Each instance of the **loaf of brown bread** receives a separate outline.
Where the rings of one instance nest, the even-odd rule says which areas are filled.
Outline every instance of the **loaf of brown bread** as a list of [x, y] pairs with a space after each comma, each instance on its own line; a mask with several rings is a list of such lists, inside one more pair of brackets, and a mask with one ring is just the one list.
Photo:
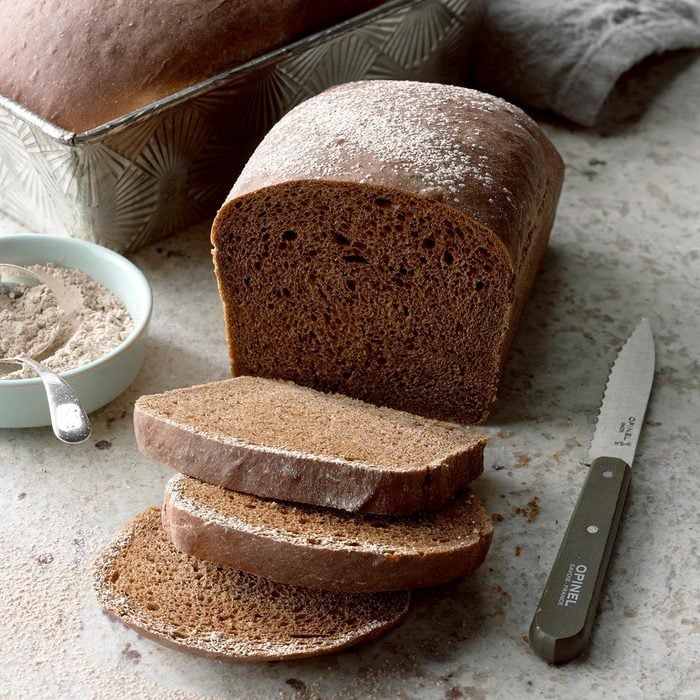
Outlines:
[[282, 381], [253, 377], [237, 378], [140, 397], [135, 404], [134, 425], [137, 444], [144, 454], [202, 481], [255, 495], [358, 512], [386, 514], [409, 514], [426, 509], [437, 509], [482, 473], [486, 436], [458, 425], [423, 418], [338, 395], [330, 395]]
[[152, 508], [134, 518], [100, 554], [94, 564], [94, 582], [98, 601], [107, 612], [144, 635], [169, 646], [199, 654], [226, 659], [265, 660], [300, 658], [333, 652], [367, 640], [378, 638], [399, 624], [408, 610], [409, 594], [405, 592], [385, 593], [342, 593], [295, 588], [190, 557], [174, 548], [161, 527], [159, 510]]
[[492, 405], [506, 357], [548, 239], [563, 178], [562, 160], [537, 124], [517, 108], [497, 98], [472, 90], [445, 85], [387, 81], [350, 83], [330, 89], [295, 108], [272, 129], [250, 159], [213, 224], [212, 238], [215, 266], [225, 314], [232, 373], [276, 377], [425, 415], [471, 422], [483, 421]]
[[163, 508], [163, 525], [174, 545], [182, 552], [280, 582], [312, 588], [342, 591], [381, 591], [407, 589], [441, 584], [474, 571], [484, 560], [492, 538], [493, 525], [476, 497], [470, 493], [458, 496], [440, 510], [407, 517], [359, 515], [336, 510], [259, 498], [221, 488], [178, 474], [166, 484]]
[[194, 2], [173, 2], [169, 0], [111, 0], [105, 3], [86, 0], [0, 0], [0, 92], [59, 126], [72, 131], [85, 131], [246, 61], [338, 21], [381, 4], [384, 0], [335, 0], [321, 3], [310, 0], [198, 0]]

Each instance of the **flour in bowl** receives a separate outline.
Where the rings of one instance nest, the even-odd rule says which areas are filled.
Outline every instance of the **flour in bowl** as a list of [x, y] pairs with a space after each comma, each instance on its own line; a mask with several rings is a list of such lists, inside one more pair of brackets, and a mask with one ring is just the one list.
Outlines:
[[[0, 356], [17, 353], [16, 342], [9, 343], [7, 339], [23, 338], [27, 344], [21, 351], [28, 356], [55, 340], [56, 349], [50, 356], [43, 359], [42, 364], [55, 372], [62, 372], [82, 366], [101, 357], [115, 348], [127, 338], [133, 327], [132, 319], [123, 304], [111, 292], [80, 270], [47, 264], [27, 266], [31, 270], [53, 278], [80, 298], [72, 334], [61, 339], [58, 334], [64, 332], [60, 325], [61, 316], [57, 300], [46, 285], [40, 285], [31, 289], [20, 299], [0, 298]], [[24, 367], [5, 375], [0, 375], [0, 379], [22, 379], [36, 376], [32, 370]]]

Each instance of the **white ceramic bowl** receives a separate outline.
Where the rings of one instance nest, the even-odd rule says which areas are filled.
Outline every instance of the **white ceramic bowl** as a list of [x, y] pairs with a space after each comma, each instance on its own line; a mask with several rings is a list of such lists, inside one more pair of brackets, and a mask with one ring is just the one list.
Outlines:
[[[60, 374], [77, 393], [85, 410], [89, 413], [106, 404], [124, 391], [136, 377], [144, 359], [147, 334], [152, 308], [152, 295], [148, 282], [139, 269], [124, 257], [106, 248], [81, 240], [51, 235], [36, 234], [0, 235], [0, 262], [22, 265], [49, 263], [82, 270], [118, 297], [124, 304], [134, 323], [133, 331], [118, 347], [94, 361], [75, 369]], [[50, 418], [43, 386], [38, 378], [11, 380], [0, 380], [0, 428], [32, 427], [50, 425]]]

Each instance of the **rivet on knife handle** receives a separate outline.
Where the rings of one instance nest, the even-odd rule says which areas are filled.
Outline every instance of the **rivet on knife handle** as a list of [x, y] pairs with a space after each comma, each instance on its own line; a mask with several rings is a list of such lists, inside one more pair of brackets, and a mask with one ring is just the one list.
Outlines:
[[532, 649], [547, 661], [557, 664], [568, 662], [581, 653], [589, 641], [600, 595], [628, 491], [631, 473], [630, 467], [620, 458], [600, 457], [592, 463], [561, 544], [529, 631], [529, 642]]

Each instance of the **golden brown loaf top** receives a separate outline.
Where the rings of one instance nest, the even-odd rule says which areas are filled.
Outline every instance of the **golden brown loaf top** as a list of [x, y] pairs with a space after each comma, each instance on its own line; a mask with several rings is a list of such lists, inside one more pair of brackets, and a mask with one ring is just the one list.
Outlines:
[[424, 415], [473, 423], [484, 420], [491, 406], [518, 322], [548, 241], [563, 177], [562, 160], [538, 125], [521, 110], [496, 97], [466, 88], [404, 81], [366, 81], [336, 86], [296, 107], [275, 125], [252, 155], [215, 220], [212, 233], [216, 271], [225, 314], [233, 373], [275, 377]]
[[201, 0], [175, 3], [170, 0], [112, 0], [103, 3], [84, 0], [0, 0], [0, 92], [59, 126], [75, 132], [85, 131], [324, 27], [380, 4], [384, 0], [335, 0], [329, 3], [312, 0]]
[[493, 95], [461, 87], [406, 81], [364, 81], [336, 86], [296, 107], [269, 132], [239, 176], [227, 200], [276, 184], [297, 180], [350, 181], [413, 193], [458, 209], [499, 238], [508, 251], [516, 273], [523, 263], [529, 237], [524, 225], [536, 219], [543, 194], [554, 187], [548, 181], [561, 178], [563, 167], [560, 157], [539, 126], [519, 108]]

